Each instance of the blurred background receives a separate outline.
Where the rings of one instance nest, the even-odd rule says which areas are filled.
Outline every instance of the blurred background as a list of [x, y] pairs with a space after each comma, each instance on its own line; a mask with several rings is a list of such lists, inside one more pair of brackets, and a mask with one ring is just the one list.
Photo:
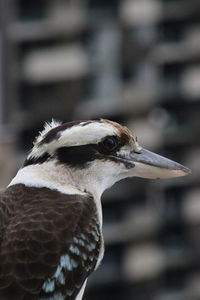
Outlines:
[[103, 201], [106, 251], [103, 263], [97, 272], [90, 278], [84, 300], [133, 300], [200, 300], [200, 176], [200, 142], [199, 138], [200, 124], [200, 1], [196, 0], [31, 0], [0, 0], [0, 188], [4, 188], [22, 164], [36, 134], [43, 127], [43, 123], [53, 118], [65, 121], [80, 119], [108, 118], [126, 125], [136, 134], [141, 145], [151, 150], [167, 156], [184, 164], [193, 170], [193, 174], [187, 177], [170, 180], [159, 181], [136, 179], [122, 181], [104, 194]]

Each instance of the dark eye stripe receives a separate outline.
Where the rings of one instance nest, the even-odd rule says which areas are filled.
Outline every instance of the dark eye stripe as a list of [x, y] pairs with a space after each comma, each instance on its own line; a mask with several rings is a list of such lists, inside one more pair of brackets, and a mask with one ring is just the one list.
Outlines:
[[89, 145], [76, 146], [70, 147], [62, 147], [56, 150], [56, 156], [58, 160], [58, 162], [68, 165], [72, 167], [80, 168], [84, 168], [90, 162], [98, 158], [98, 149], [97, 145], [93, 144], [89, 144]]
[[[128, 135], [123, 133], [119, 136], [109, 136], [105, 137], [97, 144], [92, 144], [76, 146], [66, 147], [61, 147], [56, 149], [55, 152], [50, 155], [48, 151], [43, 154], [39, 157], [30, 157], [25, 161], [24, 166], [36, 164], [41, 164], [53, 159], [59, 163], [67, 165], [72, 167], [79, 168], [85, 168], [90, 163], [95, 160], [111, 160], [115, 161], [114, 157], [117, 151], [125, 144], [129, 143], [130, 139]], [[78, 125], [82, 122], [81, 126], [85, 126], [93, 121], [76, 121], [61, 125], [51, 130], [44, 138], [40, 143], [40, 145], [49, 143], [58, 139], [62, 131], [76, 125]], [[109, 154], [113, 154], [113, 158], [109, 157]]]

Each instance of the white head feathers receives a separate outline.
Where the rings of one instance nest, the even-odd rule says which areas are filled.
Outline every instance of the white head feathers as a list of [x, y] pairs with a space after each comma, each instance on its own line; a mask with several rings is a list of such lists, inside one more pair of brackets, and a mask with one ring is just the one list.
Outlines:
[[33, 144], [36, 145], [42, 141], [45, 136], [50, 130], [59, 126], [62, 124], [61, 122], [53, 119], [52, 120], [51, 122], [45, 122], [44, 127], [44, 129], [43, 130], [39, 132], [39, 134], [36, 138]]
[[[69, 123], [61, 125], [60, 122], [54, 120], [50, 123], [45, 124], [44, 128], [36, 139], [33, 147], [28, 157], [29, 158], [33, 157], [37, 158], [41, 156], [46, 152], [51, 155], [59, 147], [67, 147], [84, 145], [91, 144], [95, 144], [99, 142], [103, 138], [110, 135], [120, 135], [119, 126], [117, 123], [100, 119], [102, 120], [96, 121], [84, 121], [72, 122], [70, 127]], [[51, 131], [54, 130], [53, 134], [51, 134], [51, 139], [47, 138]], [[55, 129], [58, 128], [58, 130]]]

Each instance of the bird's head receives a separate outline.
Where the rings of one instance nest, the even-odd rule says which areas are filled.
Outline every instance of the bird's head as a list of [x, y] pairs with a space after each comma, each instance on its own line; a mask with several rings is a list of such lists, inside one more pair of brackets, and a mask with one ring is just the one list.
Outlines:
[[121, 179], [128, 177], [139, 177], [156, 179], [159, 178], [169, 178], [187, 175], [191, 171], [182, 165], [166, 158], [158, 155], [143, 148], [138, 144], [136, 136], [128, 130], [128, 128], [108, 120], [100, 119], [101, 120], [78, 121], [62, 124], [54, 121], [46, 124], [44, 129], [35, 140], [34, 145], [25, 162], [24, 166], [38, 166], [42, 167], [49, 166], [49, 172], [51, 173], [55, 167], [57, 173], [64, 178], [58, 178], [64, 183], [65, 177], [65, 173], [73, 177], [73, 182], [83, 190], [90, 190], [90, 186], [99, 190], [99, 195], [107, 188]]

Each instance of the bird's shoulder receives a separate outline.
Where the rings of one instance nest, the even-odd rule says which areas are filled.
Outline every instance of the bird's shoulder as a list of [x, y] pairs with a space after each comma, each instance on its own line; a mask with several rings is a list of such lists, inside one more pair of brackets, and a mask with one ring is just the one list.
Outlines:
[[[6, 300], [15, 299], [42, 299], [51, 299], [55, 294], [62, 295], [64, 299], [75, 299], [85, 280], [95, 267], [101, 250], [101, 232], [95, 203], [91, 195], [68, 195], [44, 188], [27, 187], [19, 184], [10, 187], [0, 195], [0, 214], [1, 210], [5, 216], [5, 221], [4, 231], [0, 247], [0, 292]], [[14, 299], [11, 295], [15, 295]]]

